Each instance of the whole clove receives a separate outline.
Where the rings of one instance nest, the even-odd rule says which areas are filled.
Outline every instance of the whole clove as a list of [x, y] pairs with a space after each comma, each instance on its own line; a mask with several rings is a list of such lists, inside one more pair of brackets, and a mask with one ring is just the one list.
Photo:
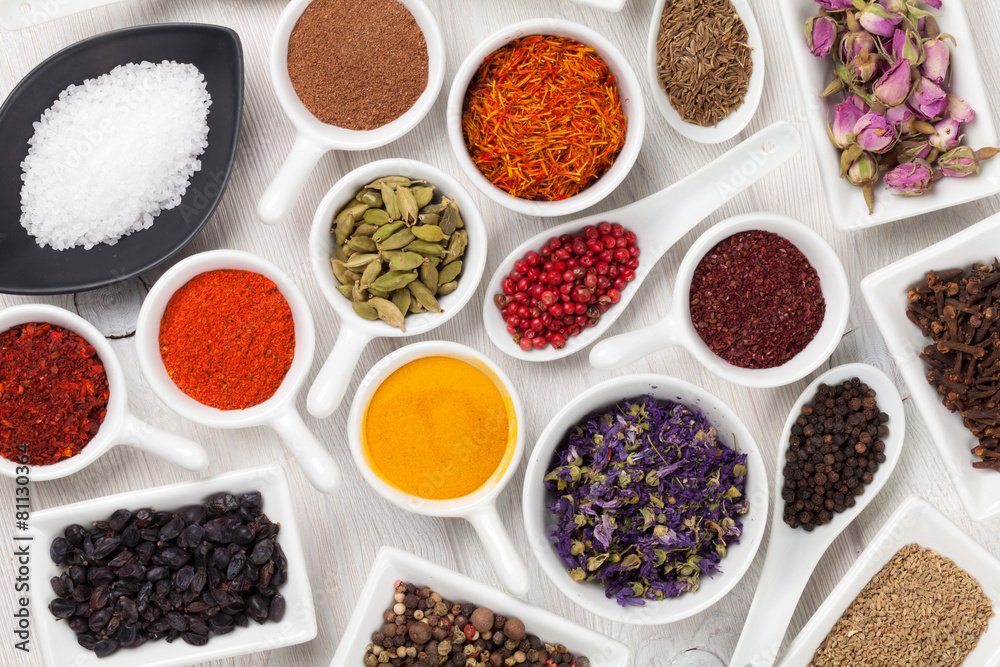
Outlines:
[[1000, 263], [995, 257], [992, 265], [973, 264], [968, 274], [962, 269], [926, 273], [925, 284], [912, 287], [907, 294], [907, 317], [934, 343], [925, 347], [920, 356], [928, 368], [926, 378], [942, 397], [942, 402], [950, 411], [959, 413], [965, 425], [980, 442], [970, 451], [981, 460], [972, 463], [974, 468], [1000, 471], [1000, 304]]

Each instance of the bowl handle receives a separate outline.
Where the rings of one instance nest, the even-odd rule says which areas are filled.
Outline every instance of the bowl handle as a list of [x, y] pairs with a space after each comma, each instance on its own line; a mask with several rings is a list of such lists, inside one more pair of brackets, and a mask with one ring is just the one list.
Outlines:
[[258, 202], [257, 212], [260, 220], [269, 225], [277, 225], [287, 216], [296, 202], [308, 178], [319, 159], [326, 153], [327, 149], [304, 137], [301, 133], [297, 133], [290, 153]]
[[612, 337], [599, 342], [590, 351], [589, 360], [592, 367], [601, 370], [613, 370], [627, 365], [663, 348], [670, 347], [683, 346], [676, 317], [671, 311], [663, 318], [652, 324], [627, 333]]
[[307, 398], [307, 409], [312, 416], [319, 419], [328, 417], [338, 408], [346, 392], [361, 354], [372, 337], [350, 326], [343, 326], [336, 342], [327, 359], [310, 388]]
[[290, 406], [279, 412], [274, 418], [269, 421], [269, 425], [276, 431], [284, 445], [295, 458], [304, 473], [314, 487], [322, 493], [331, 493], [339, 487], [342, 477], [340, 469], [327, 450], [312, 433], [302, 419], [297, 410]]
[[201, 445], [189, 439], [169, 433], [141, 420], [126, 411], [124, 418], [124, 426], [119, 437], [119, 442], [136, 447], [190, 472], [201, 472], [209, 465], [209, 456]]
[[530, 582], [528, 572], [519, 552], [512, 541], [503, 525], [494, 503], [490, 503], [466, 516], [467, 520], [475, 527], [495, 571], [507, 590], [515, 596], [524, 596], [528, 591]]

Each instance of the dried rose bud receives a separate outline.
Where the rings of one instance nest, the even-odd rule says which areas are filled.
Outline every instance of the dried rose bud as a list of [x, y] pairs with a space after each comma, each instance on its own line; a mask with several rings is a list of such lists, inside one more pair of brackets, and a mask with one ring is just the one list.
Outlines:
[[890, 108], [885, 113], [886, 118], [894, 127], [898, 136], [904, 136], [914, 133], [915, 116], [912, 111], [905, 104], [901, 104]]
[[897, 28], [893, 34], [892, 45], [892, 55], [897, 62], [903, 58], [914, 64], [919, 64], [922, 56], [919, 46], [919, 38], [913, 33], [911, 28], [904, 30]]
[[[890, 38], [894, 33], [896, 27], [903, 19], [903, 14], [887, 11], [879, 2], [870, 2], [857, 14], [858, 20], [863, 28], [872, 34]], [[882, 0], [883, 2], [896, 4], [896, 0]]]
[[877, 46], [875, 38], [868, 32], [861, 30], [849, 31], [844, 34], [841, 41], [840, 54], [841, 60], [846, 63], [850, 62], [862, 52], [873, 53], [877, 52]]
[[838, 25], [827, 16], [813, 15], [807, 20], [805, 26], [805, 34], [808, 47], [810, 51], [815, 57], [825, 58], [830, 52], [837, 39], [838, 33]]
[[850, 99], [835, 106], [833, 122], [827, 126], [830, 140], [837, 148], [844, 149], [851, 145], [853, 140], [850, 135], [854, 134], [854, 128], [858, 121], [864, 114]]
[[860, 82], [865, 83], [872, 79], [878, 71], [880, 61], [880, 57], [875, 53], [862, 52], [851, 61], [848, 65], [849, 69]]
[[922, 46], [925, 54], [925, 60], [921, 66], [921, 72], [923, 76], [936, 83], [941, 83], [947, 77], [950, 65], [950, 52], [949, 48], [945, 42], [939, 39], [925, 41]]
[[900, 141], [897, 147], [896, 157], [899, 163], [911, 162], [918, 160], [925, 160], [930, 155], [932, 148], [927, 139], [912, 139]]
[[969, 175], [979, 173], [979, 164], [972, 148], [965, 146], [959, 146], [938, 157], [937, 164], [945, 176], [956, 177], [965, 177]]
[[917, 160], [910, 163], [900, 164], [885, 174], [884, 181], [885, 185], [895, 190], [897, 195], [908, 196], [920, 195], [930, 190], [934, 179], [933, 169], [925, 160]]
[[891, 123], [882, 114], [874, 113], [866, 114], [860, 118], [854, 127], [854, 131], [857, 135], [855, 140], [860, 147], [867, 151], [875, 153], [883, 153], [889, 150], [896, 141], [896, 133]]
[[950, 150], [959, 146], [961, 141], [960, 128], [961, 126], [959, 122], [953, 118], [949, 117], [935, 124], [935, 134], [928, 136], [929, 145], [943, 152]]
[[907, 100], [910, 107], [923, 119], [929, 120], [939, 116], [946, 110], [948, 103], [948, 96], [941, 87], [926, 77], [922, 77]]
[[950, 93], [948, 96], [947, 112], [949, 116], [963, 123], [971, 122], [975, 118], [976, 113], [966, 101], [958, 96]]
[[882, 76], [873, 85], [873, 95], [881, 102], [888, 107], [894, 107], [903, 103], [909, 96], [912, 85], [911, 66], [911, 61], [907, 59], [900, 59], [897, 63], [884, 72]]
[[852, 0], [816, 0], [817, 4], [830, 11], [841, 11], [853, 8]]

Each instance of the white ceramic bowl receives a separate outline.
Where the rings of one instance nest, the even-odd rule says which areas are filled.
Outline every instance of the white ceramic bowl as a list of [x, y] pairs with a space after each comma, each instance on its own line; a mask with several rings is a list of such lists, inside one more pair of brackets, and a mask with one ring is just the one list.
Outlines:
[[[700, 236], [687, 252], [679, 268], [675, 283], [671, 307], [667, 315], [656, 323], [634, 331], [604, 340], [593, 347], [590, 354], [590, 362], [594, 367], [605, 370], [621, 367], [665, 347], [682, 346], [713, 374], [733, 383], [753, 387], [775, 387], [791, 383], [807, 375], [828, 359], [841, 340], [849, 313], [849, 285], [844, 269], [836, 252], [820, 235], [802, 223], [787, 217], [771, 213], [754, 213], [737, 216], [716, 224]], [[739, 232], [759, 229], [769, 231], [786, 238], [802, 252], [817, 272], [826, 305], [824, 321], [813, 340], [799, 353], [782, 365], [766, 369], [740, 368], [721, 359], [702, 340], [691, 322], [689, 301], [690, 285], [695, 270], [706, 253], [723, 240]]]
[[402, 550], [385, 546], [380, 550], [358, 599], [356, 606], [329, 667], [354, 667], [361, 664], [372, 633], [382, 628], [384, 611], [393, 603], [394, 588], [398, 581], [427, 587], [451, 601], [488, 607], [496, 613], [523, 621], [527, 632], [538, 636], [543, 642], [564, 644], [573, 654], [588, 656], [592, 667], [628, 667], [629, 649], [622, 643], [520, 600], [459, 573]]
[[[295, 456], [305, 474], [318, 490], [328, 493], [336, 489], [342, 479], [339, 468], [326, 449], [307, 428], [295, 407], [296, 398], [311, 368], [315, 344], [314, 324], [305, 296], [290, 277], [271, 263], [250, 253], [233, 250], [214, 250], [193, 255], [173, 266], [155, 283], [143, 302], [138, 319], [135, 338], [139, 364], [147, 381], [161, 400], [178, 414], [197, 423], [215, 428], [230, 429], [266, 425], [275, 430], [288, 450]], [[292, 363], [282, 383], [272, 397], [257, 405], [241, 410], [222, 410], [202, 404], [179, 389], [169, 376], [161, 358], [159, 347], [160, 322], [169, 301], [175, 292], [198, 274], [219, 269], [231, 269], [251, 271], [265, 276], [276, 284], [290, 307], [294, 323], [295, 350]]]
[[[427, 341], [406, 346], [395, 351], [376, 363], [361, 382], [355, 395], [348, 418], [347, 435], [354, 462], [366, 482], [385, 499], [406, 510], [428, 516], [464, 518], [474, 526], [500, 579], [512, 594], [521, 595], [527, 592], [529, 583], [528, 573], [520, 554], [504, 528], [496, 508], [496, 499], [516, 472], [522, 456], [525, 424], [519, 395], [509, 377], [497, 366], [477, 351], [461, 344], [444, 341]], [[516, 432], [513, 445], [509, 447], [504, 460], [486, 484], [472, 494], [451, 500], [430, 500], [411, 496], [388, 484], [372, 471], [367, 460], [362, 434], [367, 407], [379, 386], [394, 372], [411, 361], [432, 356], [440, 356], [459, 359], [479, 369], [492, 379], [507, 403], [508, 413], [515, 422]]]
[[[778, 0], [778, 12], [782, 18], [786, 41], [790, 47], [802, 104], [798, 115], [808, 124], [817, 157], [819, 172], [833, 222], [841, 230], [854, 230], [920, 215], [971, 201], [1000, 192], [1000, 162], [994, 160], [983, 163], [981, 175], [964, 178], [945, 178], [935, 183], [932, 192], [921, 196], [895, 196], [880, 183], [876, 184], [874, 214], [869, 214], [860, 189], [840, 178], [840, 151], [829, 141], [826, 124], [832, 120], [837, 95], [825, 101], [818, 96], [832, 79], [829, 59], [814, 58], [809, 52], [803, 32], [804, 22], [819, 9], [815, 3], [796, 0]], [[966, 144], [975, 149], [997, 145], [998, 137], [990, 112], [989, 100], [975, 55], [975, 42], [961, 0], [949, 0], [933, 11], [942, 32], [954, 36], [958, 46], [951, 47], [952, 69], [948, 91], [966, 100], [978, 114], [975, 120], [962, 126]]]
[[[822, 374], [805, 388], [790, 411], [778, 445], [773, 507], [768, 549], [754, 599], [730, 664], [735, 667], [772, 665], [800, 596], [821, 557], [836, 538], [872, 501], [890, 477], [901, 455], [905, 433], [905, 415], [901, 399], [893, 382], [882, 372], [870, 365], [854, 363], [835, 367]], [[811, 532], [792, 528], [783, 522], [784, 502], [781, 497], [784, 480], [783, 471], [789, 446], [790, 430], [805, 404], [812, 401], [820, 384], [837, 385], [856, 376], [875, 391], [878, 408], [889, 416], [889, 434], [884, 440], [886, 461], [882, 464], [853, 507], [834, 515], [829, 523], [817, 527]]]
[[653, 9], [651, 26], [647, 46], [647, 78], [652, 91], [652, 97], [656, 106], [673, 129], [686, 138], [702, 143], [713, 144], [727, 140], [735, 136], [747, 126], [758, 108], [763, 90], [765, 63], [764, 45], [756, 19], [747, 0], [732, 0], [733, 6], [747, 30], [747, 44], [752, 48], [751, 59], [753, 67], [746, 95], [740, 107], [733, 111], [715, 126], [703, 127], [684, 121], [671, 104], [668, 96], [660, 85], [657, 73], [658, 41], [661, 18], [667, 0], [657, 0]]
[[[488, 231], [473, 198], [452, 176], [428, 164], [408, 159], [386, 159], [365, 165], [347, 174], [331, 188], [318, 207], [313, 222], [309, 244], [310, 260], [317, 283], [339, 318], [341, 326], [337, 342], [310, 388], [307, 405], [310, 414], [318, 418], [330, 416], [341, 403], [362, 352], [372, 338], [414, 336], [425, 333], [443, 324], [456, 315], [474, 295], [478, 287], [486, 262]], [[455, 291], [438, 299], [443, 312], [411, 314], [405, 317], [406, 332], [382, 322], [364, 320], [355, 313], [349, 300], [336, 289], [339, 284], [332, 272], [330, 261], [334, 254], [335, 238], [329, 231], [336, 214], [367, 184], [383, 176], [398, 175], [414, 179], [425, 179], [440, 194], [456, 201], [469, 236], [468, 246], [462, 259], [463, 268]]]
[[[39, 304], [29, 304], [0, 310], [0, 333], [20, 324], [32, 322], [47, 322], [75, 332], [94, 346], [105, 370], [109, 387], [109, 397], [106, 415], [96, 435], [84, 446], [79, 454], [50, 465], [30, 466], [27, 476], [31, 481], [42, 481], [60, 478], [76, 472], [89, 465], [116, 444], [128, 444], [153, 454], [175, 465], [191, 472], [200, 472], [208, 466], [209, 457], [201, 445], [182, 437], [170, 434], [138, 419], [129, 412], [127, 404], [128, 392], [123, 371], [112, 347], [105, 337], [91, 324], [76, 314], [55, 306]], [[23, 466], [0, 456], [0, 473], [14, 479], [24, 473]]]
[[66, 622], [56, 619], [47, 608], [54, 595], [48, 581], [65, 570], [46, 557], [33, 558], [30, 573], [32, 624], [37, 634], [33, 639], [46, 665], [100, 665], [104, 667], [167, 667], [194, 664], [305, 643], [317, 635], [316, 615], [296, 515], [285, 471], [276, 464], [227, 473], [206, 479], [118, 494], [39, 511], [32, 513], [30, 535], [37, 551], [46, 552], [53, 539], [62, 535], [65, 528], [74, 523], [87, 526], [93, 521], [104, 520], [118, 509], [135, 509], [146, 507], [166, 511], [201, 501], [219, 491], [241, 493], [257, 489], [263, 496], [263, 512], [273, 521], [280, 524], [278, 540], [288, 560], [288, 580], [279, 590], [287, 601], [286, 615], [281, 623], [251, 624], [250, 628], [238, 628], [231, 633], [211, 637], [205, 646], [196, 647], [180, 640], [170, 643], [163, 641], [148, 642], [135, 649], [122, 649], [100, 660], [77, 643], [75, 634]]
[[1000, 514], [1000, 481], [995, 471], [974, 469], [971, 464], [979, 458], [969, 452], [979, 442], [963, 424], [960, 415], [944, 408], [937, 390], [926, 381], [927, 366], [918, 356], [930, 342], [906, 316], [907, 292], [911, 287], [924, 283], [927, 272], [958, 268], [969, 269], [974, 262], [991, 264], [1000, 243], [1000, 215], [994, 215], [942, 241], [870, 274], [861, 281], [861, 289], [873, 317], [901, 374], [941, 456], [944, 469], [952, 481], [966, 511], [973, 520], [982, 521]]
[[288, 43], [293, 27], [312, 0], [292, 0], [279, 17], [271, 43], [269, 57], [270, 79], [277, 99], [296, 131], [295, 141], [288, 157], [258, 202], [258, 217], [267, 224], [277, 224], [285, 218], [294, 205], [314, 166], [325, 153], [331, 150], [369, 150], [390, 143], [407, 133], [421, 121], [434, 105], [443, 83], [445, 64], [445, 45], [435, 16], [422, 0], [399, 0], [412, 14], [425, 37], [428, 59], [428, 80], [426, 88], [411, 108], [394, 121], [373, 130], [362, 131], [346, 129], [321, 122], [306, 109], [294, 90], [287, 69]]
[[[626, 58], [611, 42], [590, 28], [569, 21], [553, 18], [524, 20], [503, 28], [481, 42], [463, 61], [454, 78], [447, 103], [447, 127], [450, 143], [462, 169], [479, 190], [494, 201], [514, 211], [527, 215], [547, 217], [571, 214], [596, 204], [607, 196], [620, 184], [634, 164], [642, 145], [645, 123], [645, 115], [640, 84]], [[491, 182], [481, 173], [469, 155], [462, 129], [462, 115], [465, 96], [471, 80], [486, 57], [512, 40], [529, 35], [561, 35], [593, 47], [615, 75], [623, 110], [627, 119], [625, 143], [610, 169], [589, 187], [574, 196], [559, 201], [535, 201], [514, 197]]]
[[988, 667], [1000, 664], [1000, 625], [996, 622], [1000, 613], [1000, 561], [964, 532], [936, 508], [916, 495], [909, 495], [890, 517], [797, 636], [780, 663], [780, 667], [805, 667], [836, 622], [865, 586], [902, 547], [916, 543], [954, 561], [962, 569], [977, 579], [993, 603], [994, 617], [975, 648], [963, 663], [963, 667]]
[[[528, 461], [523, 490], [522, 505], [529, 544], [543, 571], [569, 599], [591, 612], [613, 621], [638, 625], [658, 625], [679, 621], [705, 610], [717, 602], [731, 590], [750, 567], [764, 534], [769, 498], [766, 469], [753, 435], [732, 409], [712, 394], [694, 385], [669, 376], [648, 374], [624, 376], [603, 382], [576, 397], [556, 414], [542, 432]], [[599, 583], [574, 583], [548, 536], [557, 525], [547, 506], [551, 495], [541, 480], [554, 463], [556, 449], [561, 445], [570, 429], [591, 413], [614, 405], [622, 400], [640, 397], [648, 394], [662, 400], [672, 400], [700, 410], [717, 431], [721, 442], [731, 447], [735, 443], [741, 453], [746, 453], [748, 470], [744, 494], [750, 501], [750, 510], [741, 517], [743, 531], [738, 544], [731, 546], [720, 564], [721, 572], [713, 577], [702, 577], [698, 591], [670, 599], [627, 608], [606, 597], [604, 589]]]

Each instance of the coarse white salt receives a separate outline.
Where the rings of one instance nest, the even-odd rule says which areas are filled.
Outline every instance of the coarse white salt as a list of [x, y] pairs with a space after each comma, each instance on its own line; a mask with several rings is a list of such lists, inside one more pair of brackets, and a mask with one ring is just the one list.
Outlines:
[[22, 163], [21, 224], [40, 246], [62, 250], [82, 245], [86, 250], [99, 243], [115, 244], [120, 237], [151, 226], [159, 213], [179, 205], [194, 173], [202, 168], [199, 158], [207, 146], [210, 97], [202, 73], [193, 65], [164, 61], [158, 65], [146, 61], [118, 66], [109, 73], [66, 88], [35, 124], [27, 157]]

